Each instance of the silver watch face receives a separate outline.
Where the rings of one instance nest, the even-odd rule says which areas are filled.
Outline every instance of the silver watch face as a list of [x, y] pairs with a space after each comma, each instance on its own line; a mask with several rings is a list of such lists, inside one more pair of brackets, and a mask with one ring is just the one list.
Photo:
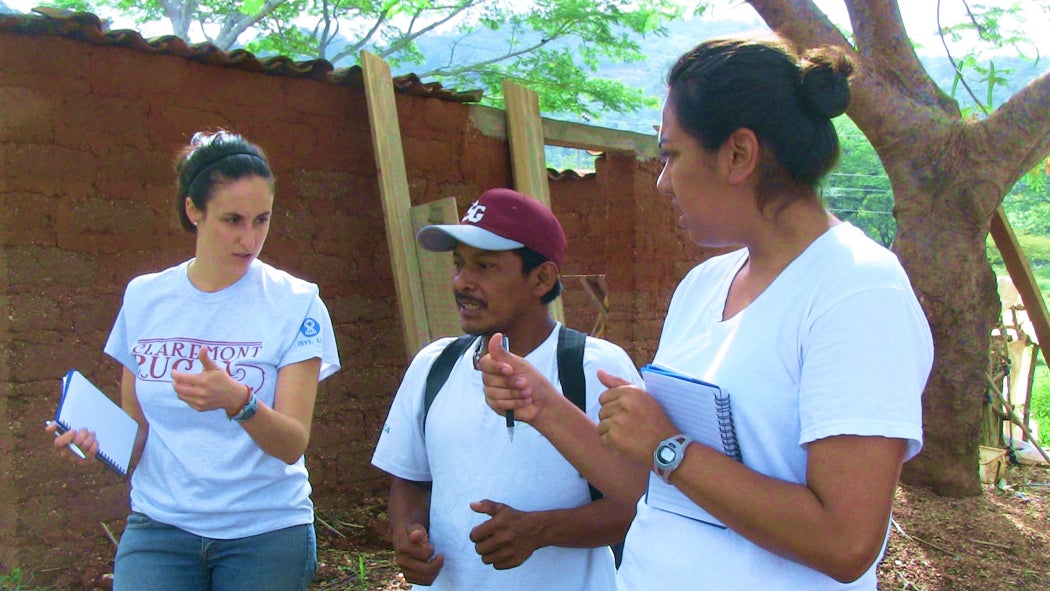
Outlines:
[[668, 445], [664, 445], [659, 448], [658, 453], [658, 458], [661, 463], [668, 464], [676, 458], [677, 454], [672, 446]]

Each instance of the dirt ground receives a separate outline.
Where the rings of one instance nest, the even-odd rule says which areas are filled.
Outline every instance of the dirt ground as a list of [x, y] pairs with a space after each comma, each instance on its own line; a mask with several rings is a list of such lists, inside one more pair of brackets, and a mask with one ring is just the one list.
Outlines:
[[[901, 486], [898, 491], [889, 547], [879, 569], [879, 591], [1050, 591], [1050, 468], [1012, 465], [998, 486], [985, 485], [981, 496], [963, 499], [941, 498], [924, 488]], [[318, 521], [320, 567], [312, 589], [329, 591], [410, 589], [392, 563], [392, 554], [383, 546], [387, 527], [381, 499], [353, 513], [343, 515], [318, 513], [330, 528]]]
[[[1050, 591], [1050, 467], [1011, 465], [998, 486], [985, 485], [981, 496], [962, 499], [942, 498], [925, 489], [901, 485], [898, 491], [889, 548], [879, 568], [879, 591]], [[389, 591], [411, 588], [398, 573], [389, 548], [384, 498], [371, 498], [346, 511], [318, 506], [317, 534], [319, 549], [319, 567], [311, 591]], [[68, 582], [50, 589], [69, 591], [97, 591], [111, 588], [112, 546], [108, 545], [106, 555], [78, 562], [87, 570], [69, 574]], [[23, 588], [29, 591], [44, 589], [31, 584]]]

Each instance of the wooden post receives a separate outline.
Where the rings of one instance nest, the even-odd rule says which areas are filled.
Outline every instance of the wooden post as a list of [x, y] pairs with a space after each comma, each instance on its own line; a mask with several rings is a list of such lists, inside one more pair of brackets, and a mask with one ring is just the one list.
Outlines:
[[[506, 108], [507, 132], [510, 149], [515, 189], [551, 207], [547, 169], [545, 161], [543, 128], [539, 110], [538, 95], [534, 92], [512, 82], [504, 80], [503, 86]], [[563, 301], [559, 298], [549, 305], [553, 317], [560, 322], [564, 323]]]
[[394, 94], [394, 86], [389, 66], [377, 56], [362, 50], [361, 59], [367, 105], [387, 238], [407, 355], [411, 358], [430, 339], [418, 262], [414, 245], [415, 240], [410, 215], [410, 198]]
[[990, 233], [1002, 257], [1007, 270], [1020, 296], [1029, 318], [1032, 323], [1040, 349], [1050, 345], [1050, 315], [1026, 257], [1021, 248], [1001, 206], [996, 209], [991, 220]]
[[[431, 252], [424, 249], [416, 242], [416, 254], [419, 265], [428, 331], [430, 340], [445, 336], [455, 336], [462, 333], [451, 283], [454, 268], [451, 252]], [[458, 222], [458, 217], [455, 198], [450, 196], [443, 199], [416, 206], [411, 209], [413, 233], [417, 233], [423, 226], [430, 224], [454, 224]]]

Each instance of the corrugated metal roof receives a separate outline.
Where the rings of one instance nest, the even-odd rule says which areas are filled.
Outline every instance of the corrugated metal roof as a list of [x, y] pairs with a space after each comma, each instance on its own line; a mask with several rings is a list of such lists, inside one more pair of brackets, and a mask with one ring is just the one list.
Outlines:
[[[227, 52], [209, 43], [190, 44], [178, 37], [171, 35], [146, 39], [134, 30], [107, 30], [98, 16], [90, 13], [74, 12], [47, 7], [33, 8], [34, 14], [0, 14], [0, 31], [28, 35], [53, 35], [100, 45], [114, 45], [151, 53], [175, 55], [191, 60], [272, 75], [308, 78], [359, 88], [364, 88], [361, 67], [336, 68], [326, 60], [295, 61], [285, 56], [258, 57], [246, 50], [238, 49]], [[393, 77], [395, 89], [401, 93], [455, 102], [479, 102], [482, 96], [482, 90], [460, 91], [443, 88], [440, 83], [423, 83], [415, 73]]]

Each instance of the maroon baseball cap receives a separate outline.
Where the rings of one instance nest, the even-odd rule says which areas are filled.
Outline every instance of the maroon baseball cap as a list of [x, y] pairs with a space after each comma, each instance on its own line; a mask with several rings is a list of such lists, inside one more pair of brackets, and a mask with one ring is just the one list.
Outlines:
[[550, 209], [534, 199], [516, 191], [504, 188], [496, 188], [485, 191], [469, 208], [458, 225], [429, 225], [420, 229], [416, 238], [424, 249], [437, 252], [453, 250], [459, 242], [482, 250], [493, 251], [510, 250], [527, 247], [539, 253], [554, 263], [560, 270], [567, 246], [567, 242], [561, 225]]

